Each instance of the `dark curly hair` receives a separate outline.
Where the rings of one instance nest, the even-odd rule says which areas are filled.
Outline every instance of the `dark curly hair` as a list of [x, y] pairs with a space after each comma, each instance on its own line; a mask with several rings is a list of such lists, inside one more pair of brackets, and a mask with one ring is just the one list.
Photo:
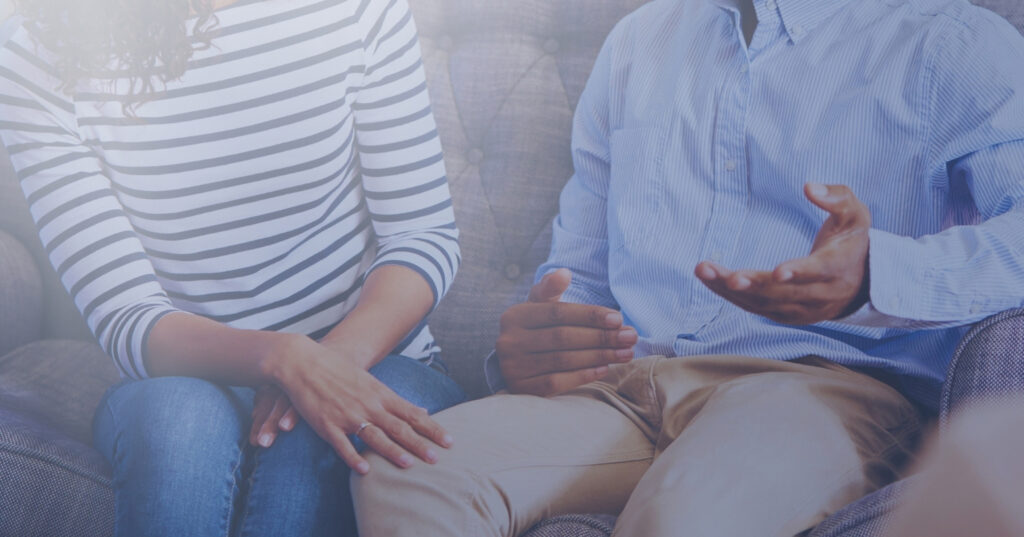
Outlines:
[[126, 111], [132, 109], [160, 89], [156, 86], [180, 78], [194, 52], [210, 46], [217, 24], [212, 0], [15, 0], [18, 9], [29, 21], [40, 44], [57, 55], [56, 66], [62, 90], [69, 93], [80, 80], [110, 72], [111, 68], [124, 72], [131, 82], [125, 105]]

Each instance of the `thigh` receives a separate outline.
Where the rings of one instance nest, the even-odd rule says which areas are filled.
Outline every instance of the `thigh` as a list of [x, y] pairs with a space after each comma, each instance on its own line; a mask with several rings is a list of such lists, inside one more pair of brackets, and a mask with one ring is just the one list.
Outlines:
[[869, 377], [825, 364], [767, 363], [759, 370], [749, 368], [749, 357], [734, 367], [745, 374], [731, 378], [723, 377], [697, 397], [666, 402], [663, 428], [678, 436], [661, 439], [666, 446], [638, 486], [619, 520], [617, 535], [669, 536], [684, 533], [695, 535], [789, 537], [814, 527], [833, 511], [894, 479], [918, 432], [917, 413], [905, 399], [889, 387]]
[[325, 441], [303, 420], [291, 431], [281, 433], [269, 448], [254, 448], [253, 466], [248, 482], [248, 492], [240, 520], [240, 537], [274, 536], [279, 537], [295, 536], [316, 537], [324, 536], [347, 537], [356, 535], [349, 491], [349, 470], [330, 445]]
[[242, 482], [241, 470], [245, 457], [244, 439], [250, 410], [249, 403], [231, 390], [205, 381], [191, 378], [160, 378], [122, 383], [111, 389], [98, 408], [94, 422], [94, 440], [97, 448], [113, 466], [116, 507], [116, 534], [121, 535], [174, 535], [227, 534]]
[[466, 397], [461, 388], [447, 375], [436, 369], [417, 360], [398, 355], [390, 355], [369, 370], [372, 375], [399, 395], [413, 404], [426, 409], [432, 414], [465, 401]]
[[436, 418], [456, 439], [450, 450], [442, 450], [437, 465], [419, 464], [407, 470], [397, 470], [379, 457], [371, 456], [371, 473], [353, 480], [360, 532], [363, 537], [409, 534], [413, 519], [417, 535], [515, 536], [540, 520], [555, 514], [577, 512], [618, 512], [650, 462], [654, 450], [649, 439], [633, 420], [615, 407], [597, 399], [581, 394], [550, 398], [516, 395], [498, 395], [460, 405], [438, 414]]

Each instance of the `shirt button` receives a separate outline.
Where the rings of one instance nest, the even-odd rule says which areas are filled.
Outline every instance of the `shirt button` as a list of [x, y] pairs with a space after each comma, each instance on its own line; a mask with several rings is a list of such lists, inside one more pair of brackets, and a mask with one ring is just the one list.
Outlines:
[[740, 72], [746, 74], [749, 70], [749, 69], [748, 65], [745, 64], [740, 67]]
[[723, 256], [722, 252], [718, 251], [716, 251], [711, 254], [711, 261], [715, 262], [716, 263], [720, 263], [723, 257]]
[[467, 151], [466, 158], [469, 163], [476, 165], [481, 163], [483, 159], [483, 153], [479, 148], [474, 148]]
[[795, 37], [799, 37], [804, 33], [803, 28], [799, 24], [795, 24], [790, 27], [790, 31]]
[[768, 10], [774, 10], [776, 9], [776, 5], [774, 1], [772, 0], [768, 0], [765, 5]]
[[522, 275], [521, 269], [519, 265], [514, 263], [507, 264], [504, 269], [504, 273], [505, 277], [509, 280], [516, 280]]
[[980, 305], [976, 303], [972, 303], [972, 304], [969, 309], [969, 311], [972, 315], [974, 314], [978, 314], [981, 310], [981, 309]]
[[730, 172], [734, 171], [737, 169], [737, 165], [736, 161], [732, 160], [729, 160], [725, 162], [725, 169]]
[[548, 39], [543, 46], [544, 51], [549, 54], [554, 54], [558, 52], [560, 48], [560, 45], [558, 41], [554, 39]]

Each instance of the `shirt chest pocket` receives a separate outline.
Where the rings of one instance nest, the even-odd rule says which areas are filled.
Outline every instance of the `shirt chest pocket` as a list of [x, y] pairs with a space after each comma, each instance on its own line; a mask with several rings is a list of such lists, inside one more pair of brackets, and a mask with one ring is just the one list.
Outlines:
[[610, 138], [610, 180], [608, 196], [608, 236], [610, 252], [640, 252], [648, 246], [657, 232], [657, 223], [664, 207], [666, 199], [664, 162], [669, 133], [668, 129], [662, 126], [645, 126], [634, 128], [626, 128], [613, 131]]

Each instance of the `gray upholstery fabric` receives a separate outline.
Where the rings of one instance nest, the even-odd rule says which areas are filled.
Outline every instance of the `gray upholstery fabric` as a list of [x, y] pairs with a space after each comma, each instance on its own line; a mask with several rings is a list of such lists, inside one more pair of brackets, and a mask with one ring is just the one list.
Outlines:
[[960, 410], [984, 399], [992, 399], [1012, 394], [1024, 393], [1024, 309], [1002, 313], [976, 325], [960, 344], [951, 364], [940, 402], [940, 425], [944, 430]]
[[521, 537], [608, 537], [612, 532], [616, 517], [609, 515], [563, 515], [543, 521], [524, 533]]
[[42, 284], [37, 270], [31, 256], [18, 240], [0, 230], [0, 289], [0, 356], [17, 347], [35, 340], [41, 336], [42, 316]]
[[33, 415], [48, 422], [70, 437], [86, 444], [91, 444], [91, 421], [93, 413], [106, 389], [117, 381], [119, 377], [113, 363], [96, 343], [73, 340], [43, 340], [28, 344], [0, 358], [0, 407], [13, 409]]
[[114, 513], [109, 467], [99, 453], [86, 444], [68, 437], [36, 416], [11, 410], [0, 404], [0, 500], [0, 537], [63, 537], [108, 536], [112, 534]]
[[454, 287], [429, 322], [458, 381], [472, 397], [486, 394], [481, 365], [494, 343], [502, 310], [524, 297], [535, 270], [548, 254], [551, 222], [557, 211], [558, 195], [573, 171], [569, 147], [572, 113], [603, 40], [616, 22], [646, 0], [518, 0], [512, 3], [489, 0], [411, 0], [421, 37], [429, 87], [445, 153], [458, 222], [461, 229], [464, 260]]

